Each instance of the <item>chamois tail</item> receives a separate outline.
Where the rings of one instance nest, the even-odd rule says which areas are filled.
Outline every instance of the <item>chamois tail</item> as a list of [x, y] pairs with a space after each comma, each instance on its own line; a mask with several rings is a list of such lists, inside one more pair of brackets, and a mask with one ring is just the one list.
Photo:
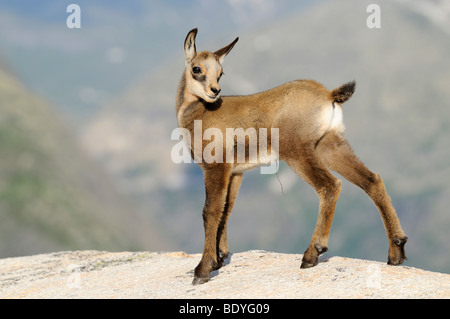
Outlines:
[[347, 101], [353, 94], [355, 90], [356, 83], [355, 81], [351, 81], [331, 91], [331, 97], [332, 101], [341, 104]]

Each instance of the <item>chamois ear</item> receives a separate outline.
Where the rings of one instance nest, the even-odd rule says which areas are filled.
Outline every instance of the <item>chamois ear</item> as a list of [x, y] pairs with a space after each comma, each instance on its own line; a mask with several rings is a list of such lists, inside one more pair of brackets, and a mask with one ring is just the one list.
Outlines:
[[213, 53], [218, 57], [220, 64], [222, 64], [226, 55], [228, 54], [237, 42], [239, 39], [239, 37], [237, 37], [233, 42], [221, 49], [220, 49]]
[[195, 37], [196, 37], [198, 30], [199, 29], [195, 28], [190, 31], [187, 35], [184, 44], [185, 55], [186, 59], [186, 63], [189, 63], [196, 55]]

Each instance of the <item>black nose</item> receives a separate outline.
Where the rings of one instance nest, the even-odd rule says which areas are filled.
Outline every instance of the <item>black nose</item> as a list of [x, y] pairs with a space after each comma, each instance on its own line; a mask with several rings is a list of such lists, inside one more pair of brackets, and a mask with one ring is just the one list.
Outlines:
[[216, 95], [218, 95], [220, 93], [221, 89], [216, 89], [218, 88], [211, 87], [211, 91]]

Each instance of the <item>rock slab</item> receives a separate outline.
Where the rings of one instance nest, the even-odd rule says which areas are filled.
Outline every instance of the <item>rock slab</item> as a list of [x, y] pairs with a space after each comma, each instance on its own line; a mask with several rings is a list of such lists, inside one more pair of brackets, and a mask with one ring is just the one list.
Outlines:
[[118, 298], [202, 299], [207, 298], [239, 299], [244, 298], [252, 299], [267, 298], [287, 299], [320, 298], [349, 298], [353, 299], [368, 298], [450, 298], [450, 274], [438, 273], [405, 266], [390, 266], [380, 262], [322, 255], [318, 266], [307, 269], [300, 269], [302, 255], [277, 253], [262, 251], [250, 251], [232, 254], [221, 269], [213, 272], [210, 282], [197, 286], [192, 286], [193, 270], [201, 258], [200, 254], [191, 255], [183, 252], [156, 253], [152, 252], [128, 252], [72, 251], [2, 259], [0, 261], [0, 298]]

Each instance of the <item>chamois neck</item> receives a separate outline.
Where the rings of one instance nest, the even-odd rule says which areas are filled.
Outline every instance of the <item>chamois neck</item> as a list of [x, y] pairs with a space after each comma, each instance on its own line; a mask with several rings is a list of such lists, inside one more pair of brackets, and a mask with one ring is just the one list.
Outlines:
[[198, 102], [199, 98], [189, 92], [187, 88], [186, 79], [186, 70], [185, 70], [182, 75], [181, 80], [180, 80], [177, 92], [176, 107], [177, 118], [178, 120], [178, 125], [181, 126], [183, 117], [183, 114], [186, 108], [193, 103]]
[[182, 75], [181, 80], [180, 80], [177, 92], [176, 108], [177, 114], [184, 104], [184, 106], [191, 104], [200, 100], [199, 98], [188, 91], [186, 83], [186, 70], [185, 70]]
[[179, 82], [178, 89], [177, 87], [176, 106], [176, 112], [178, 113], [180, 108], [183, 103], [184, 99], [184, 93], [186, 86], [186, 82], [185, 73], [184, 71]]

